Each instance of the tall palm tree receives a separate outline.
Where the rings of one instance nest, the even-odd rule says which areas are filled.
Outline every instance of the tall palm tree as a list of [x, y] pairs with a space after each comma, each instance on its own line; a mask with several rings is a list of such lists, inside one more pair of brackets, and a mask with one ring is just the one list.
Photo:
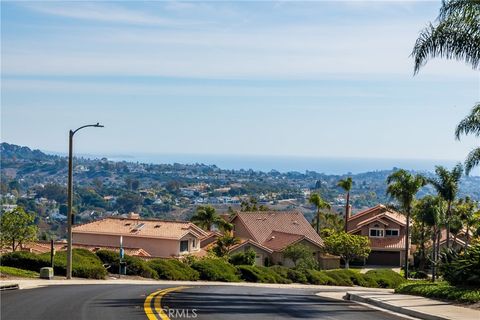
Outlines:
[[320, 219], [321, 211], [324, 209], [329, 209], [331, 208], [330, 204], [323, 199], [320, 195], [321, 194], [314, 193], [310, 195], [309, 199], [309, 203], [314, 205], [315, 206], [317, 210], [316, 221], [316, 231], [319, 235], [320, 231]]
[[347, 225], [349, 216], [350, 204], [350, 191], [352, 187], [353, 183], [352, 177], [348, 177], [348, 178], [340, 180], [338, 183], [338, 187], [339, 186], [346, 191], [346, 197], [345, 216], [344, 231], [347, 232]]
[[427, 182], [433, 185], [437, 192], [439, 196], [447, 202], [446, 222], [447, 236], [446, 243], [448, 248], [450, 248], [450, 223], [452, 219], [452, 205], [456, 197], [458, 192], [460, 179], [462, 175], [463, 171], [463, 167], [459, 162], [450, 172], [442, 166], [437, 166], [435, 170], [437, 177], [433, 178], [426, 178]]
[[195, 215], [189, 220], [201, 228], [207, 231], [211, 231], [212, 227], [216, 225], [220, 227], [226, 222], [216, 213], [215, 208], [209, 206], [198, 206]]
[[[461, 135], [465, 135], [472, 134], [476, 136], [476, 137], [480, 137], [480, 103], [477, 103], [473, 108], [470, 114], [461, 121], [458, 125], [455, 131], [456, 140], [460, 140]], [[480, 146], [472, 150], [467, 157], [465, 161], [465, 171], [467, 175], [470, 173], [473, 168], [480, 164]]]
[[413, 175], [404, 169], [400, 169], [387, 176], [387, 193], [399, 203], [403, 212], [406, 216], [406, 232], [405, 251], [404, 264], [405, 278], [408, 278], [408, 262], [409, 252], [410, 230], [410, 218], [415, 197], [417, 193], [426, 183], [424, 178], [419, 175]]
[[471, 65], [474, 69], [478, 68], [480, 60], [480, 1], [476, 0], [448, 0], [442, 2], [440, 13], [435, 24], [430, 23], [420, 34], [414, 46], [412, 54], [415, 61], [414, 73], [418, 73], [421, 67], [426, 64], [427, 60], [438, 57], [443, 58], [461, 60]]

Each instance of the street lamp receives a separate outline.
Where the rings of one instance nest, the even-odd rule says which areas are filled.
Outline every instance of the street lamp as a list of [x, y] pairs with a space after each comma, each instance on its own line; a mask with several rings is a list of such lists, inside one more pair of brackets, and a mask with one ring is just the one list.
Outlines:
[[67, 188], [68, 198], [68, 205], [67, 220], [68, 224], [67, 239], [67, 279], [71, 279], [72, 275], [72, 227], [74, 220], [72, 212], [73, 198], [72, 200], [73, 188], [73, 157], [72, 153], [73, 149], [73, 137], [76, 132], [84, 128], [89, 127], [105, 127], [98, 123], [91, 125], [87, 125], [80, 127], [73, 131], [71, 129], [69, 132], [69, 153], [68, 176], [68, 184]]

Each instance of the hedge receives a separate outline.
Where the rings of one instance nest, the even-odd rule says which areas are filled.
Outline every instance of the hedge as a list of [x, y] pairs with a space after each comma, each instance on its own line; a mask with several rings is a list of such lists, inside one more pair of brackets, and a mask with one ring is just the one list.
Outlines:
[[[83, 278], [104, 279], [107, 274], [107, 270], [103, 267], [102, 262], [95, 254], [85, 249], [72, 249], [73, 261], [72, 276]], [[1, 265], [39, 272], [42, 267], [50, 267], [50, 253], [46, 253], [39, 255], [28, 252], [19, 252], [7, 253], [1, 257]], [[57, 275], [66, 275], [66, 251], [61, 251], [56, 253], [54, 263], [54, 273]]]
[[270, 283], [278, 283], [285, 284], [292, 283], [289, 279], [284, 277], [276, 272], [272, 269], [266, 267], [246, 265], [241, 265], [236, 268], [240, 272], [240, 276], [242, 280], [249, 282]]
[[[125, 255], [124, 260], [126, 263], [126, 274], [140, 276], [145, 278], [149, 278], [158, 279], [159, 277], [156, 271], [149, 266], [147, 262], [137, 257]], [[114, 251], [108, 250], [99, 250], [95, 253], [104, 264], [109, 264], [110, 266], [108, 270], [109, 272], [114, 274], [118, 273], [119, 269], [119, 261], [120, 263], [119, 253]]]
[[198, 271], [195, 270], [188, 265], [178, 260], [174, 259], [155, 259], [148, 262], [149, 267], [156, 271], [158, 275], [159, 279], [172, 280], [198, 280], [200, 276]]
[[475, 303], [480, 302], [480, 289], [475, 289], [471, 287], [459, 287], [453, 286], [444, 281], [435, 283], [422, 281], [417, 281], [413, 282], [408, 282], [400, 285], [395, 290], [396, 293], [416, 295], [426, 297], [443, 299], [457, 302], [470, 303]]
[[374, 280], [380, 288], [395, 288], [406, 281], [399, 273], [395, 272], [390, 269], [377, 269], [375, 270], [370, 270], [365, 273], [365, 277], [366, 276]]
[[224, 260], [220, 259], [212, 258], [205, 258], [193, 262], [191, 267], [199, 272], [200, 278], [201, 280], [214, 281], [236, 282], [241, 281], [237, 274], [237, 270], [230, 264]]

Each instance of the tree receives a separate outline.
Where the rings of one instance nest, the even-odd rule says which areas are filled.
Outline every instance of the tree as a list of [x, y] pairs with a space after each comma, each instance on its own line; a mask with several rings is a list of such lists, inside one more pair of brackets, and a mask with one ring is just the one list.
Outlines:
[[[472, 134], [476, 136], [476, 137], [480, 137], [480, 103], [477, 103], [473, 108], [470, 114], [461, 121], [458, 125], [455, 132], [456, 139], [460, 140], [461, 135], [467, 135]], [[472, 169], [480, 164], [480, 147], [476, 147], [468, 155], [465, 161], [465, 171], [468, 176]]]
[[307, 261], [311, 260], [313, 255], [313, 251], [307, 246], [303, 244], [298, 243], [296, 244], [290, 245], [286, 247], [283, 251], [283, 257], [289, 259], [293, 261], [295, 268], [299, 262], [303, 260], [303, 261]]
[[439, 245], [441, 238], [441, 230], [445, 223], [445, 217], [446, 205], [442, 198], [436, 196], [428, 195], [416, 202], [414, 213], [416, 224], [429, 230], [424, 236], [420, 245], [420, 249], [422, 254], [422, 258], [426, 258], [425, 251], [425, 243], [427, 235], [429, 234], [432, 241], [431, 251], [432, 277], [433, 281], [435, 280], [439, 254]]
[[349, 270], [349, 264], [352, 259], [359, 258], [367, 258], [371, 251], [368, 237], [364, 236], [356, 235], [352, 235], [345, 232], [341, 232], [339, 233], [333, 234], [323, 240], [326, 248], [326, 251], [331, 254], [340, 256], [345, 262], [345, 268]]
[[[442, 58], [459, 60], [471, 65], [473, 69], [477, 69], [480, 61], [480, 1], [476, 0], [448, 0], [442, 2], [442, 6], [436, 24], [430, 23], [428, 27], [422, 31], [415, 44], [412, 54], [415, 61], [414, 73], [417, 74], [421, 67], [426, 64], [427, 60], [438, 57]], [[480, 133], [480, 104], [477, 103], [469, 116], [462, 120], [457, 127], [455, 134], [458, 140], [461, 134], [473, 133], [478, 137]], [[466, 175], [468, 175], [472, 169], [480, 163], [480, 148], [475, 148], [469, 154], [465, 162]]]
[[435, 170], [437, 177], [433, 178], [427, 178], [428, 183], [432, 184], [436, 190], [439, 196], [447, 202], [447, 210], [446, 221], [447, 237], [446, 242], [447, 248], [450, 248], [450, 225], [452, 218], [452, 205], [456, 197], [458, 192], [460, 179], [462, 175], [463, 169], [462, 164], [457, 164], [450, 172], [442, 166], [437, 166]]
[[16, 251], [18, 247], [28, 242], [33, 241], [36, 239], [38, 228], [34, 223], [35, 219], [34, 214], [27, 213], [22, 207], [18, 207], [11, 211], [4, 212], [0, 218], [0, 238], [2, 247], [7, 245], [11, 246], [12, 251]]
[[469, 197], [465, 197], [465, 199], [460, 199], [456, 205], [455, 204], [455, 209], [456, 215], [463, 223], [465, 230], [465, 250], [470, 243], [471, 233], [473, 234], [476, 228], [480, 226], [480, 211], [476, 202], [472, 201]]
[[314, 193], [310, 195], [309, 199], [309, 203], [314, 205], [315, 206], [317, 210], [316, 219], [316, 230], [319, 235], [320, 232], [320, 228], [321, 210], [326, 209], [330, 209], [330, 204], [323, 199], [320, 195], [321, 194]]
[[271, 209], [264, 205], [263, 204], [259, 205], [258, 206], [258, 201], [255, 197], [251, 197], [246, 201], [242, 201], [241, 203], [241, 207], [240, 211], [245, 212], [267, 211], [270, 211]]
[[425, 270], [426, 262], [427, 258], [426, 251], [426, 243], [431, 239], [432, 235], [432, 230], [431, 226], [426, 223], [425, 218], [425, 208], [424, 210], [425, 203], [428, 199], [428, 195], [426, 198], [419, 199], [418, 201], [415, 201], [412, 213], [412, 218], [414, 222], [412, 228], [412, 243], [416, 244], [418, 248], [419, 257], [419, 261], [418, 270]]
[[138, 211], [140, 205], [144, 202], [142, 197], [138, 194], [131, 192], [127, 192], [118, 197], [116, 203], [121, 209], [125, 213]]
[[461, 60], [471, 65], [474, 69], [478, 68], [480, 60], [480, 1], [476, 0], [448, 0], [443, 2], [436, 24], [430, 23], [420, 34], [416, 42], [412, 53], [415, 63], [414, 72], [417, 73], [420, 69], [429, 59], [438, 57], [443, 58]]
[[211, 231], [212, 227], [216, 225], [220, 227], [227, 223], [221, 218], [216, 212], [212, 206], [198, 206], [195, 215], [189, 220], [201, 228], [207, 231]]
[[219, 257], [224, 257], [228, 255], [232, 247], [239, 243], [240, 239], [229, 234], [222, 235], [224, 236], [218, 238], [214, 247], [213, 248], [213, 252]]
[[425, 179], [419, 175], [413, 175], [404, 169], [400, 169], [387, 176], [387, 194], [389, 195], [397, 201], [401, 207], [403, 212], [406, 216], [406, 233], [404, 265], [405, 278], [408, 278], [408, 268], [409, 264], [408, 260], [409, 256], [410, 228], [410, 218], [412, 210], [413, 202], [417, 193], [426, 183]]
[[346, 199], [345, 214], [345, 218], [344, 231], [347, 232], [348, 225], [348, 219], [350, 208], [350, 191], [352, 187], [353, 183], [352, 177], [348, 177], [348, 178], [340, 180], [338, 184], [342, 189], [346, 191]]

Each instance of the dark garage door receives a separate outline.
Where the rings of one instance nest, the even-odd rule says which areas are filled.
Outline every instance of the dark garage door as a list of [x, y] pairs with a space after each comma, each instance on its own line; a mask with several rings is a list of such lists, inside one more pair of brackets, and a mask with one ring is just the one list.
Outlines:
[[384, 251], [372, 251], [369, 256], [367, 260], [367, 264], [370, 265], [397, 266], [400, 266], [400, 252]]

